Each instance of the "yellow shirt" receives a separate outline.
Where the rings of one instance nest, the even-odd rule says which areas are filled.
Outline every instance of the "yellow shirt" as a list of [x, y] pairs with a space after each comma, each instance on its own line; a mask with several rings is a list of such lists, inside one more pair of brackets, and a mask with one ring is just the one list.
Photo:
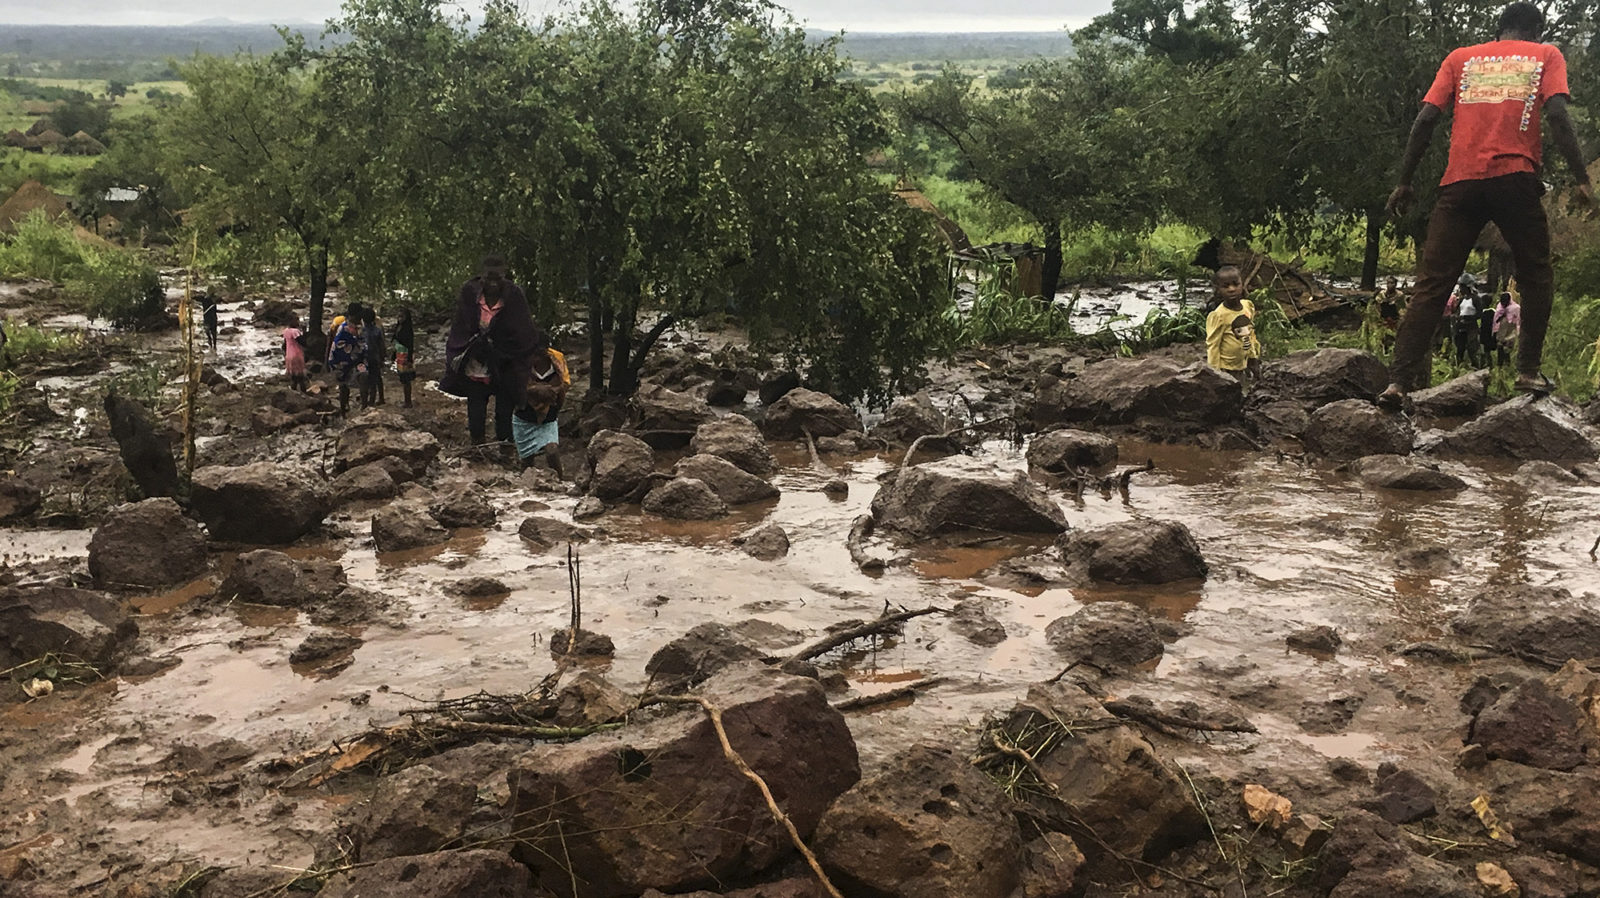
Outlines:
[[[1238, 371], [1246, 368], [1250, 359], [1259, 358], [1260, 348], [1253, 329], [1254, 306], [1250, 300], [1241, 300], [1242, 309], [1233, 309], [1221, 304], [1208, 315], [1206, 324], [1207, 362], [1213, 367], [1229, 371]], [[1235, 322], [1240, 316], [1249, 320], [1235, 326]]]

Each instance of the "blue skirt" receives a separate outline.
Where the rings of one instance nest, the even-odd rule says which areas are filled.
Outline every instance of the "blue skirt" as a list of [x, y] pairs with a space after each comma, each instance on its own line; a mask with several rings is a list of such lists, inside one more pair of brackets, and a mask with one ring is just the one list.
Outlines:
[[525, 421], [513, 415], [513, 437], [519, 457], [525, 459], [533, 456], [547, 447], [558, 444], [559, 438], [558, 422], [553, 420], [543, 424], [537, 424]]

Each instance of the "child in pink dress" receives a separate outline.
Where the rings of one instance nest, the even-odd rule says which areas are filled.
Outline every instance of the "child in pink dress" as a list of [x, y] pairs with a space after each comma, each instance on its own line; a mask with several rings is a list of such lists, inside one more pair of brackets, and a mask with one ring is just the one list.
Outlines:
[[304, 392], [308, 389], [308, 378], [304, 347], [304, 334], [296, 324], [285, 328], [282, 333], [285, 370], [293, 389]]

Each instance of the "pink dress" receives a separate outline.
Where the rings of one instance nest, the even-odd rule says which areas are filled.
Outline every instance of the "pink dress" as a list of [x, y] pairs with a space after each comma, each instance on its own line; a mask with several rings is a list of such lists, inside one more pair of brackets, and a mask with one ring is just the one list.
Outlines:
[[306, 376], [306, 362], [303, 348], [299, 345], [298, 338], [302, 335], [301, 331], [295, 328], [285, 328], [282, 334], [284, 346], [286, 374], [291, 377]]

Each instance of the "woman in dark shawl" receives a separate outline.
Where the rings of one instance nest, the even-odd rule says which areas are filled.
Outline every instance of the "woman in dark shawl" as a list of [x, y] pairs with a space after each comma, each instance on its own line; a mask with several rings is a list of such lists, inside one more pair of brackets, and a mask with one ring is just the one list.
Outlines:
[[446, 346], [445, 372], [440, 382], [440, 390], [467, 399], [469, 436], [474, 444], [485, 442], [488, 399], [495, 399], [495, 440], [508, 444], [513, 440], [512, 416], [515, 409], [523, 403], [537, 333], [524, 292], [507, 278], [505, 260], [497, 255], [484, 258], [481, 274], [462, 285]]

